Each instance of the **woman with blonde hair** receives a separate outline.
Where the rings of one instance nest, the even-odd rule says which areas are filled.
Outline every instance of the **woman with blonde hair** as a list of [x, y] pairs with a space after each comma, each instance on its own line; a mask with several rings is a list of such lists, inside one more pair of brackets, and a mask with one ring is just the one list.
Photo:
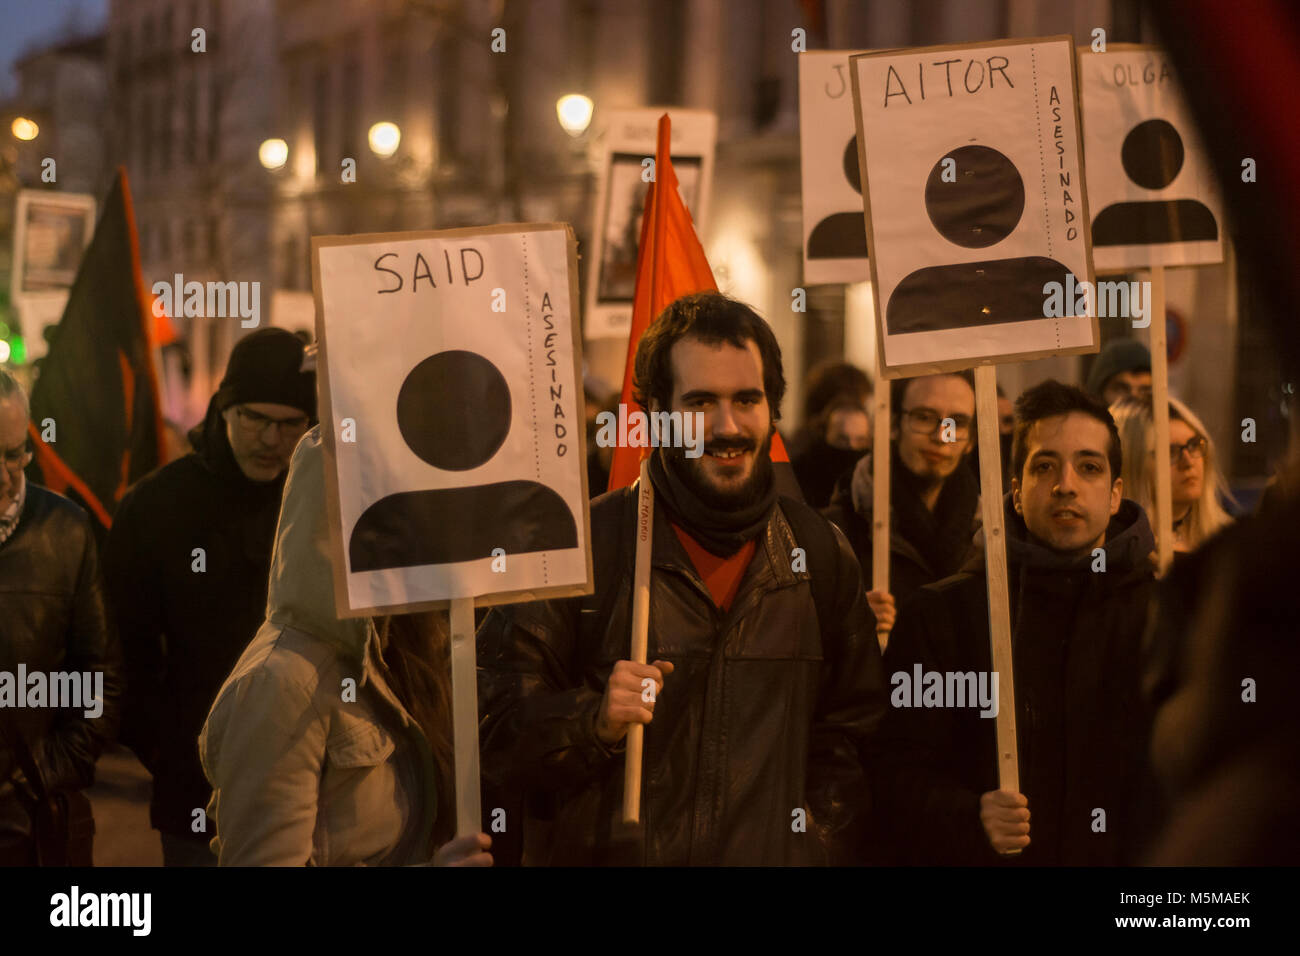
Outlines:
[[[1185, 404], [1171, 396], [1169, 400], [1170, 428], [1169, 460], [1171, 471], [1171, 494], [1175, 553], [1192, 551], [1233, 520], [1221, 503], [1221, 498], [1232, 500], [1225, 480], [1217, 465], [1215, 448], [1203, 423]], [[1151, 466], [1154, 435], [1152, 399], [1130, 399], [1115, 403], [1110, 410], [1118, 428], [1124, 450], [1122, 479], [1124, 496], [1140, 504], [1155, 521], [1155, 474]]]

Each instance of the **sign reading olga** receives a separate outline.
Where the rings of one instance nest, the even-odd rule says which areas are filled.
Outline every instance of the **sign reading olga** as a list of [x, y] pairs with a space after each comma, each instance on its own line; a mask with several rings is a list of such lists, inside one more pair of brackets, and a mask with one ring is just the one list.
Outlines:
[[592, 584], [579, 347], [573, 313], [576, 298], [576, 242], [566, 224], [517, 224], [478, 229], [313, 238], [313, 275], [320, 346], [321, 423], [327, 451], [337, 610], [342, 617], [439, 607], [451, 599], [472, 597], [481, 605], [590, 593]]
[[1112, 43], [1104, 54], [1079, 49], [1089, 196], [1094, 216], [1091, 235], [1097, 269], [1104, 271], [1122, 271], [1141, 266], [1202, 264], [1222, 262], [1222, 205], [1211, 169], [1167, 54], [1156, 47]]
[[884, 369], [892, 377], [1097, 350], [1096, 302], [1071, 298], [1062, 318], [1046, 306], [1049, 287], [1072, 289], [1093, 281], [1072, 43], [1069, 36], [860, 54], [850, 58], [869, 249]]

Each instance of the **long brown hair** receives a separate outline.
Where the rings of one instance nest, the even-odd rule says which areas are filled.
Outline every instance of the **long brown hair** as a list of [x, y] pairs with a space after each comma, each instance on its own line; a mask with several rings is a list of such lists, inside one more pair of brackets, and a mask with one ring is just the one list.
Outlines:
[[423, 612], [377, 618], [375, 622], [384, 647], [383, 660], [389, 672], [394, 693], [425, 734], [431, 747], [435, 766], [437, 810], [433, 829], [430, 853], [454, 836], [455, 822], [449, 640], [446, 612]]

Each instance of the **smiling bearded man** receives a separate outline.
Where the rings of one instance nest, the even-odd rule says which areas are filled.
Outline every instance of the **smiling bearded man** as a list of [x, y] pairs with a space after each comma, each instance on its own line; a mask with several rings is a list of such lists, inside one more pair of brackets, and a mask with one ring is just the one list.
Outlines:
[[[716, 293], [700, 293], [673, 302], [642, 336], [635, 358], [636, 401], [647, 411], [703, 416], [703, 454], [693, 460], [680, 448], [656, 448], [649, 469], [655, 493], [648, 645], [651, 664], [633, 663], [629, 657], [637, 488], [618, 489], [593, 501], [591, 515], [595, 593], [586, 597], [493, 608], [478, 633], [482, 759], [486, 791], [525, 795], [524, 864], [757, 865], [858, 861], [867, 782], [862, 757], [885, 706], [883, 675], [856, 559], [844, 536], [806, 505], [777, 495], [769, 450], [785, 387], [779, 348], [768, 325], [748, 307]], [[625, 738], [632, 724], [645, 724], [641, 827], [629, 837], [620, 830]]]

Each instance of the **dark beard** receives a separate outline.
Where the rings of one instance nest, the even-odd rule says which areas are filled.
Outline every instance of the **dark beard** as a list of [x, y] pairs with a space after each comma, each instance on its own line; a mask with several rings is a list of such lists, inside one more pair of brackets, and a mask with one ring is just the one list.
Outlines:
[[[666, 464], [698, 500], [707, 507], [720, 512], [738, 511], [753, 506], [767, 494], [773, 480], [773, 468], [770, 457], [770, 447], [775, 429], [771, 428], [757, 454], [752, 473], [744, 483], [733, 491], [727, 492], [720, 491], [710, 483], [703, 473], [703, 457], [692, 459], [685, 457], [685, 448], [671, 447], [661, 448]], [[739, 438], [715, 441], [706, 446], [704, 451], [752, 450], [756, 444], [750, 439]]]

